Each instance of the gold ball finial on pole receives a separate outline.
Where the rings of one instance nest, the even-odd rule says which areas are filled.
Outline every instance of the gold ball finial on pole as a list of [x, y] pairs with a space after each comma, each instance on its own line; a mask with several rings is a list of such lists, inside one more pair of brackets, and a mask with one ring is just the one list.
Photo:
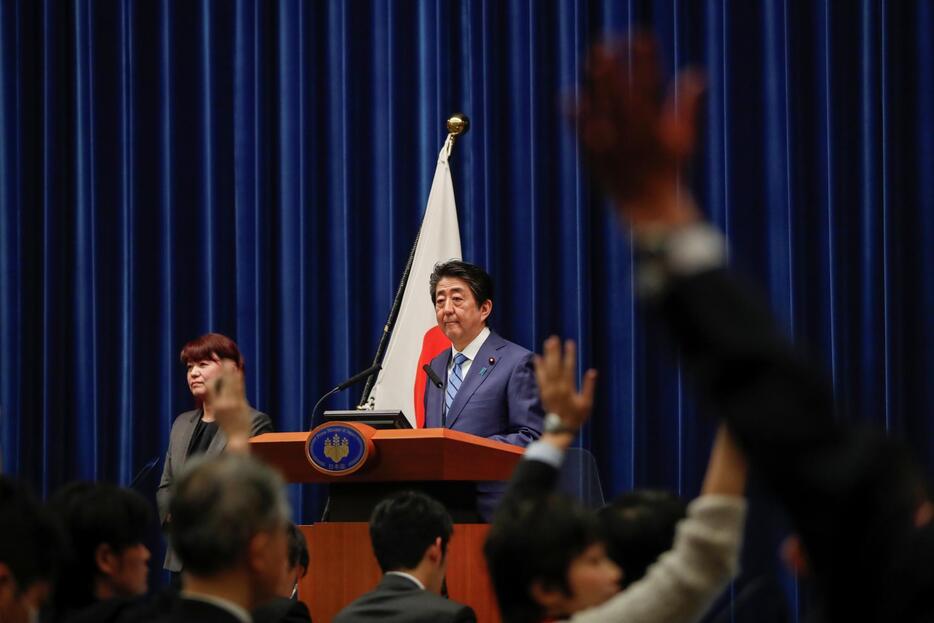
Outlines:
[[462, 113], [455, 113], [448, 118], [446, 125], [448, 132], [453, 136], [458, 137], [464, 134], [469, 130], [470, 122], [468, 117]]

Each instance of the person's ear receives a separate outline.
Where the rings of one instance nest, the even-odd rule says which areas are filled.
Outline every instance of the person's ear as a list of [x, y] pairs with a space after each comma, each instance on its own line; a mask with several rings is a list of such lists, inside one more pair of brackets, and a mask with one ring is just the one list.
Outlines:
[[480, 307], [480, 313], [481, 319], [485, 322], [491, 313], [492, 312], [493, 302], [491, 299], [487, 299]]
[[119, 562], [116, 554], [109, 544], [102, 543], [97, 546], [94, 553], [96, 569], [102, 574], [109, 577], [116, 573]]
[[269, 549], [272, 545], [271, 535], [266, 532], [258, 532], [251, 538], [248, 548], [247, 564], [252, 571], [262, 573], [267, 569], [268, 563], [268, 555]]
[[438, 565], [442, 562], [444, 557], [441, 537], [436, 537], [435, 541], [427, 547], [424, 557], [433, 564]]
[[530, 587], [530, 594], [534, 601], [540, 605], [545, 610], [546, 614], [550, 614], [559, 610], [565, 598], [564, 592], [557, 588], [548, 586], [540, 580], [534, 580]]
[[929, 500], [925, 500], [917, 507], [914, 517], [914, 523], [915, 527], [920, 528], [930, 523], [933, 518], [934, 520], [934, 504]]

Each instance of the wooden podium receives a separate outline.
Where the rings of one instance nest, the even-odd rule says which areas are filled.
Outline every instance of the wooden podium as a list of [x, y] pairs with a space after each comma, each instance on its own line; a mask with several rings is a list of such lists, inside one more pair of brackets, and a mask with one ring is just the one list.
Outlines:
[[[300, 527], [308, 540], [310, 559], [308, 572], [299, 589], [300, 598], [307, 604], [315, 623], [327, 623], [350, 601], [375, 587], [381, 575], [371, 548], [366, 518], [380, 493], [387, 495], [401, 488], [429, 489], [429, 493], [448, 490], [450, 499], [443, 500], [447, 505], [461, 503], [464, 494], [476, 481], [507, 480], [524, 452], [522, 448], [447, 429], [377, 430], [358, 424], [352, 424], [366, 435], [370, 443], [370, 454], [362, 466], [344, 476], [324, 473], [313, 464], [308, 452], [308, 442], [316, 432], [268, 433], [251, 439], [252, 453], [278, 468], [288, 482], [332, 484], [332, 506], [337, 498], [341, 507], [338, 511], [340, 521], [327, 521]], [[455, 529], [448, 551], [447, 587], [451, 599], [472, 606], [477, 614], [479, 623], [497, 623], [500, 619], [486, 570], [482, 547], [488, 525], [458, 522], [457, 515], [465, 509], [454, 509]]]

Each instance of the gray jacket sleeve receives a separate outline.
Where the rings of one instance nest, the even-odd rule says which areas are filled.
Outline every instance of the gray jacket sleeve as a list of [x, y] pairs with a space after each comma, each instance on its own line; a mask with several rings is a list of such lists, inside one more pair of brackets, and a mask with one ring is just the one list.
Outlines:
[[652, 565], [644, 577], [602, 605], [579, 613], [570, 619], [574, 623], [620, 622], [659, 623], [688, 623], [698, 620], [738, 572], [738, 563], [747, 505], [744, 498], [718, 495], [705, 495], [696, 499], [689, 505], [687, 517], [678, 524], [673, 546]]
[[167, 521], [170, 495], [170, 488], [175, 476], [171, 456], [175, 441], [178, 436], [178, 418], [171, 428], [169, 444], [165, 456], [162, 476], [156, 492], [156, 499], [160, 522], [163, 527]]
[[[178, 439], [182, 434], [182, 427], [178, 421], [189, 413], [179, 416], [173, 426], [170, 435], [169, 446], [165, 456], [162, 478], [156, 492], [157, 506], [161, 525], [165, 526], [167, 520], [171, 486], [177, 476], [178, 466], [173, 465], [172, 456], [172, 451], [177, 444], [182, 442]], [[267, 414], [254, 410], [252, 410], [251, 437], [268, 432], [272, 432], [274, 428], [270, 418]]]
[[273, 432], [274, 428], [270, 417], [265, 413], [254, 410], [253, 409], [251, 425], [251, 437], [269, 432]]

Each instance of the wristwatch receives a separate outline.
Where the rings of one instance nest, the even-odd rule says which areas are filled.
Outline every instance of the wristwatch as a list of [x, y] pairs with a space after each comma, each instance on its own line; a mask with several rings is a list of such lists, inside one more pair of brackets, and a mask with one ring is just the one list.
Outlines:
[[673, 277], [684, 277], [725, 266], [727, 262], [727, 250], [725, 238], [721, 232], [711, 225], [704, 223], [694, 223], [669, 230], [642, 232], [634, 237], [636, 257], [636, 284], [640, 296], [651, 298], [662, 293]]
[[545, 415], [544, 422], [544, 432], [551, 434], [567, 433], [576, 434], [578, 429], [567, 426], [561, 416], [554, 412], [550, 412]]

